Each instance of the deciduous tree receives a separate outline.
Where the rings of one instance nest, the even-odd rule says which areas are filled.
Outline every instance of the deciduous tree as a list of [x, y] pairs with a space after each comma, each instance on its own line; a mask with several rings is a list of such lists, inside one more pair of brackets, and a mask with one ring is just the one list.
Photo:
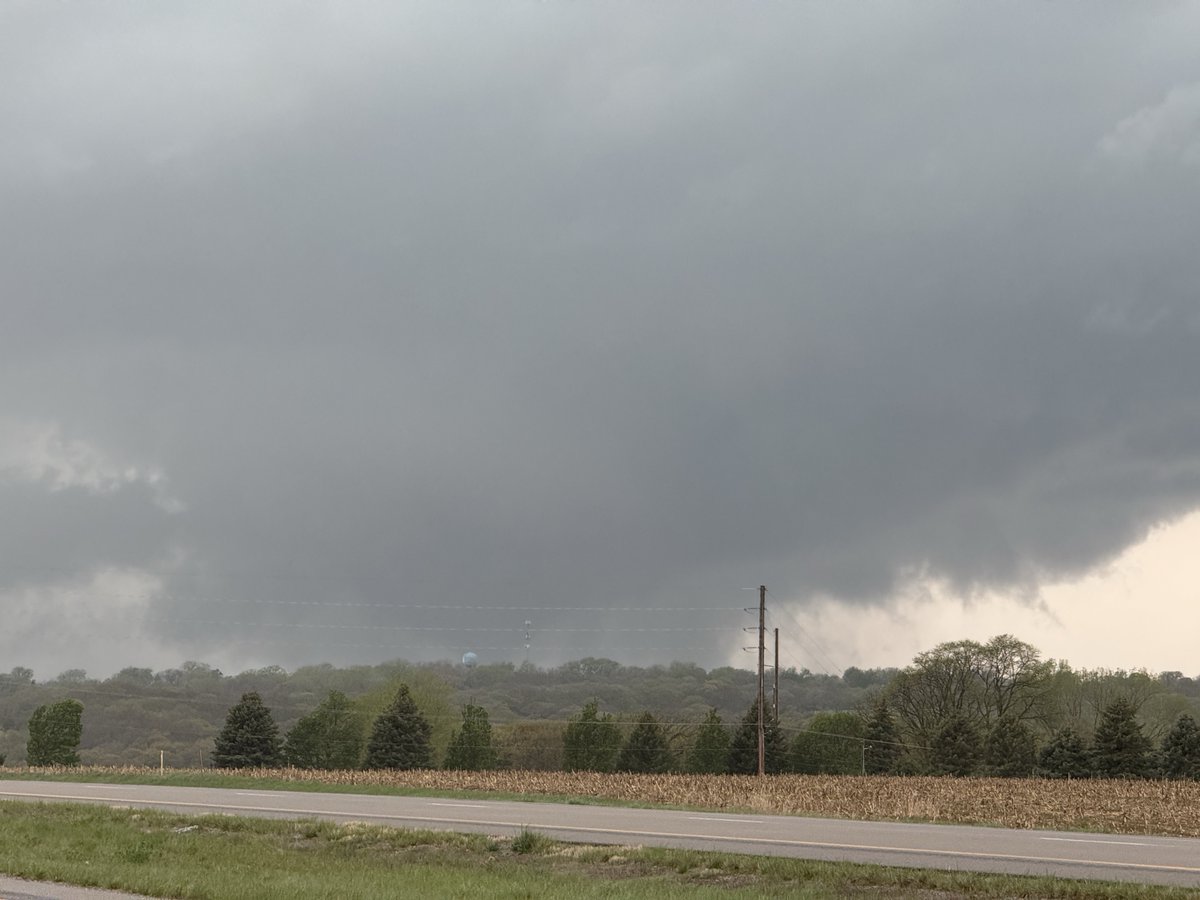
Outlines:
[[79, 763], [78, 748], [82, 734], [82, 722], [83, 704], [73, 699], [66, 699], [36, 708], [28, 723], [29, 735], [27, 746], [27, 764], [31, 766], [73, 766]]
[[359, 765], [363, 754], [363, 723], [361, 715], [344, 693], [335, 690], [311, 713], [301, 718], [286, 736], [284, 755], [288, 764], [298, 768], [338, 770], [356, 769]]
[[518, 721], [499, 725], [494, 729], [493, 736], [499, 767], [537, 771], [560, 771], [563, 767], [562, 727], [550, 722], [538, 721], [526, 722]]
[[847, 712], [816, 713], [808, 722], [805, 730], [797, 735], [791, 745], [791, 771], [813, 774], [859, 774], [864, 768], [864, 723], [860, 716]]
[[1006, 717], [1019, 721], [1036, 720], [1043, 715], [1051, 693], [1055, 663], [1041, 660], [1036, 648], [1009, 635], [999, 635], [984, 644], [969, 640], [944, 643], [915, 657], [913, 664], [900, 673], [888, 688], [888, 700], [900, 721], [902, 733], [919, 745], [929, 746], [952, 718], [963, 718], [980, 734], [986, 733], [998, 719]]

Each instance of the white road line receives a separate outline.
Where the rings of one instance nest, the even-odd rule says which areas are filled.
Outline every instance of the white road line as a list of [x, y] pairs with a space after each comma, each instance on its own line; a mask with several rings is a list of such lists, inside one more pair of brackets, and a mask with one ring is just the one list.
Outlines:
[[266, 792], [245, 792], [237, 791], [234, 795], [241, 796], [260, 796], [265, 797], [278, 796], [278, 793]]
[[1101, 844], [1106, 845], [1137, 846], [1155, 846], [1150, 843], [1113, 840], [1064, 838], [1060, 837], [1043, 837], [1042, 840], [1049, 841], [1079, 843]]
[[[705, 834], [594, 827], [527, 821], [480, 820], [437, 818], [413, 814], [409, 815], [361, 810], [353, 811], [244, 806], [229, 804], [182, 801], [136, 799], [130, 802], [143, 807], [197, 808], [227, 812], [252, 812], [304, 816], [342, 817], [359, 821], [375, 819], [424, 823], [435, 822], [442, 825], [461, 825], [540, 829], [602, 835], [616, 835], [626, 837], [651, 837], [799, 847], [856, 851], [890, 852], [959, 858], [989, 859], [1035, 863], [1057, 863], [1106, 868], [1165, 871], [1200, 874], [1200, 866], [1183, 866], [1039, 856], [1023, 854], [1008, 854], [928, 848], [793, 840], [777, 838], [757, 838], [733, 835]], [[111, 798], [55, 794], [23, 793], [0, 791], [0, 795], [21, 799], [42, 799], [109, 803]]]
[[720, 817], [692, 816], [688, 816], [688, 820], [701, 821], [707, 821], [740, 824], [762, 824], [762, 820], [743, 819], [739, 819]]
[[487, 805], [483, 804], [456, 803], [431, 801], [427, 804], [431, 806], [462, 808], [486, 809], [489, 808]]

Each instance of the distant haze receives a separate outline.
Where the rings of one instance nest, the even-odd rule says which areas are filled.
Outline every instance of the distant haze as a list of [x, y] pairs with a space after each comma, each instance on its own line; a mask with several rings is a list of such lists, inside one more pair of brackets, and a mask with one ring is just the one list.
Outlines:
[[[682, 659], [749, 666], [756, 587], [765, 582], [790, 661], [816, 669], [902, 663], [937, 640], [1013, 631], [1050, 655], [1088, 664], [1195, 670], [1196, 599], [1177, 580], [1200, 566], [1175, 538], [1200, 506], [1200, 6], [1181, 4], [726, 3], [216, 4], [7, 4], [0, 18], [0, 670], [26, 664], [40, 676], [201, 659], [222, 667], [462, 657], [553, 663], [590, 654], [636, 663]], [[1154, 563], [1120, 568], [1135, 545]]]

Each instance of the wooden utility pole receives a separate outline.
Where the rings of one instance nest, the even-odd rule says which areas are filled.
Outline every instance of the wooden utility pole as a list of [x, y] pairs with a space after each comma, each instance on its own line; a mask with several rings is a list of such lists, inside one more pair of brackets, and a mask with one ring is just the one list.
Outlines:
[[774, 630], [774, 681], [773, 704], [773, 716], [778, 723], [779, 707], [779, 630], [776, 626]]
[[762, 777], [765, 773], [765, 626], [765, 603], [767, 589], [765, 585], [760, 585], [758, 667], [758, 775]]

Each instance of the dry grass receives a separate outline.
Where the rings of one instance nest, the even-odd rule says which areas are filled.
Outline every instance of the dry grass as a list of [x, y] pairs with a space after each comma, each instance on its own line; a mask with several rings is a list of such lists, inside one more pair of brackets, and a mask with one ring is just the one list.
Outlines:
[[[1151, 834], [1200, 837], [1200, 782], [1122, 780], [1074, 780], [788, 775], [773, 776], [647, 775], [516, 771], [454, 772], [436, 770], [323, 772], [294, 769], [255, 769], [229, 775], [283, 782], [444, 791], [488, 792], [531, 797], [574, 797], [645, 804], [876, 820], [914, 819], [941, 823], [984, 824], [1016, 828], [1082, 830], [1127, 834]], [[114, 775], [157, 777], [157, 769], [82, 768], [69, 770], [74, 777]], [[168, 770], [170, 776], [213, 776], [212, 770]], [[31, 775], [52, 770], [27, 770]]]

